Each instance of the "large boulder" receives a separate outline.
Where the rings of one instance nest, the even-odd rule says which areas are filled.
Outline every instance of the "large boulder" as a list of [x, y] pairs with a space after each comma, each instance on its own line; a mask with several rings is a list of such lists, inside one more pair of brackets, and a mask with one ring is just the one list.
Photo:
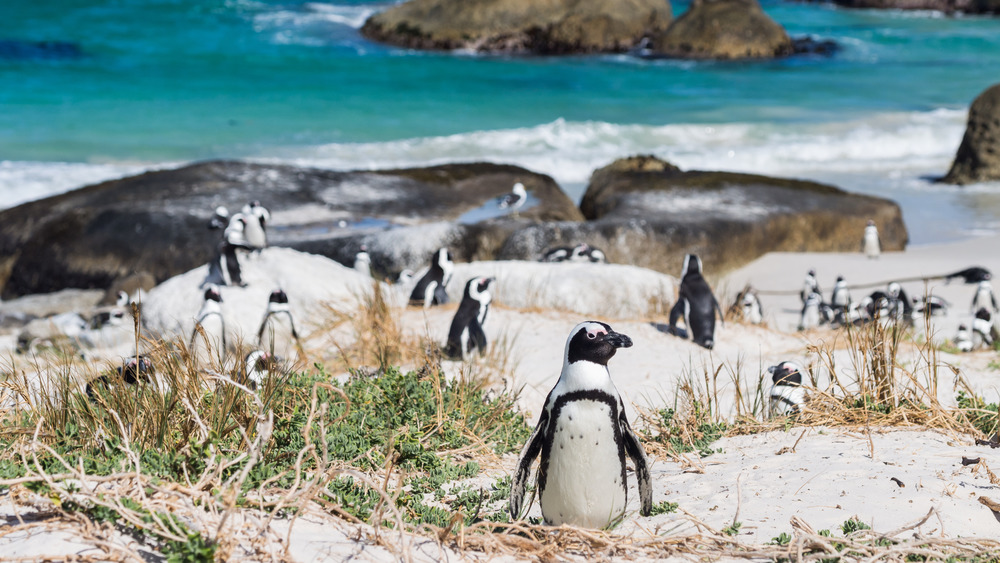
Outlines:
[[805, 181], [726, 172], [684, 171], [651, 155], [624, 158], [594, 172], [580, 206], [588, 221], [584, 223], [559, 222], [526, 226], [511, 237], [500, 251], [501, 257], [543, 252], [546, 247], [584, 242], [603, 249], [611, 262], [627, 263], [671, 274], [680, 272], [684, 254], [692, 252], [701, 255], [708, 273], [717, 273], [743, 265], [770, 251], [859, 251], [867, 219], [873, 219], [879, 228], [884, 250], [903, 250], [908, 238], [899, 207], [894, 202], [870, 196], [848, 193], [832, 186]]
[[757, 0], [694, 0], [688, 11], [678, 18], [663, 32], [654, 36], [648, 46], [653, 54], [671, 57], [709, 59], [753, 59], [778, 57], [795, 53], [795, 46], [783, 27], [765, 14]]
[[947, 175], [940, 180], [945, 183], [964, 184], [994, 180], [1000, 180], [1000, 84], [996, 84], [981, 93], [970, 106], [966, 131], [959, 147], [953, 163]]
[[409, 48], [424, 49], [469, 49], [478, 51], [542, 53], [546, 54], [626, 51], [637, 44], [643, 37], [664, 30], [671, 20], [671, 8], [668, 0], [411, 0], [370, 17], [361, 30], [362, 34], [372, 39]]
[[[461, 260], [488, 256], [520, 225], [536, 221], [583, 219], [576, 207], [551, 178], [514, 166], [483, 163], [460, 164], [401, 170], [346, 172], [241, 162], [213, 161], [106, 182], [26, 204], [0, 212], [0, 280], [4, 298], [69, 288], [108, 288], [136, 275], [159, 282], [205, 263], [214, 258], [221, 235], [206, 228], [216, 206], [225, 206], [235, 212], [250, 200], [259, 200], [272, 211], [268, 228], [269, 244], [318, 253], [349, 265], [362, 245], [368, 245], [375, 271], [387, 274], [423, 266], [437, 247], [450, 245]], [[529, 199], [515, 220], [496, 206], [495, 198], [508, 192], [516, 181], [526, 185]]]

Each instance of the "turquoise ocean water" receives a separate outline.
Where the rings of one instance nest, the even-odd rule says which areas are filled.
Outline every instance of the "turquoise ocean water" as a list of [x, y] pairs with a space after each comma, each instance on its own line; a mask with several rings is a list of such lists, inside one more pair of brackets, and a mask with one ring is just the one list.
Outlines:
[[[842, 48], [832, 57], [809, 56], [770, 62], [732, 63], [647, 60], [625, 55], [574, 57], [515, 57], [409, 51], [368, 42], [357, 31], [366, 18], [390, 4], [357, 0], [318, 2], [230, 0], [16, 0], [0, 3], [0, 208], [105, 179], [208, 158], [238, 158], [345, 169], [421, 166], [456, 161], [485, 160], [517, 164], [552, 176], [577, 199], [593, 170], [620, 156], [651, 152], [685, 168], [732, 170], [827, 181], [845, 189], [893, 198], [901, 204], [915, 245], [1000, 232], [1000, 182], [961, 188], [931, 184], [926, 178], [946, 171], [962, 136], [968, 103], [985, 88], [1000, 81], [1000, 17], [949, 17], [933, 12], [856, 11], [823, 4], [764, 1], [764, 9], [793, 35], [835, 40]], [[80, 50], [35, 53], [1, 48], [6, 41], [57, 41], [75, 44]], [[684, 12], [686, 3], [673, 3], [675, 16]]]

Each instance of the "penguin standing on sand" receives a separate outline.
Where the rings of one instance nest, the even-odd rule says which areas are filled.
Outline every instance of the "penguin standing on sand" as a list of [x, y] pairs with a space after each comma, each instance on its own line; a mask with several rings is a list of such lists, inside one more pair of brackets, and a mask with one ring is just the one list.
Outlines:
[[532, 463], [540, 454], [537, 487], [544, 523], [551, 525], [569, 524], [590, 528], [604, 528], [624, 515], [627, 499], [626, 454], [633, 460], [638, 483], [641, 515], [649, 515], [652, 507], [652, 490], [649, 465], [643, 446], [629, 425], [622, 400], [610, 376], [607, 364], [619, 348], [632, 346], [631, 339], [602, 322], [588, 321], [577, 325], [570, 333], [565, 346], [563, 367], [558, 381], [547, 397], [537, 426], [522, 451], [511, 487], [508, 510], [514, 520], [521, 515], [522, 503]]
[[816, 273], [814, 269], [810, 269], [804, 281], [803, 289], [800, 292], [800, 298], [803, 304], [804, 305], [811, 294], [814, 293], [823, 294], [819, 287], [818, 281], [816, 277]]
[[803, 306], [800, 316], [800, 321], [797, 328], [800, 331], [817, 328], [822, 324], [824, 320], [822, 312], [823, 304], [821, 295], [817, 293], [812, 293], [806, 300]]
[[762, 306], [754, 289], [748, 284], [737, 296], [734, 303], [730, 308], [730, 314], [752, 324], [761, 324], [763, 320]]
[[463, 298], [452, 321], [445, 351], [446, 355], [452, 358], [467, 359], [474, 349], [478, 349], [480, 355], [484, 354], [487, 344], [487, 339], [483, 328], [492, 299], [491, 286], [496, 280], [491, 277], [471, 278], [467, 283], [464, 290]]
[[200, 365], [207, 365], [218, 359], [221, 363], [224, 359], [227, 345], [226, 340], [226, 329], [221, 307], [222, 298], [218, 286], [211, 285], [206, 288], [202, 307], [197, 315], [189, 346], [192, 355]]
[[972, 311], [977, 311], [982, 308], [989, 310], [995, 313], [999, 311], [996, 298], [989, 280], [982, 280], [979, 283], [972, 302]]
[[440, 248], [435, 254], [429, 269], [418, 281], [412, 291], [409, 299], [412, 304], [422, 304], [425, 309], [433, 305], [443, 304], [448, 302], [446, 287], [450, 281], [454, 267], [450, 251], [446, 248]]
[[694, 342], [708, 349], [712, 349], [714, 345], [714, 336], [716, 311], [722, 319], [723, 315], [720, 307], [702, 273], [702, 264], [700, 258], [692, 253], [685, 256], [682, 272], [678, 299], [671, 310], [669, 318], [670, 333], [676, 334], [676, 321], [683, 316], [687, 330]]
[[834, 310], [835, 316], [841, 323], [851, 305], [851, 298], [849, 290], [843, 276], [838, 276], [834, 287], [831, 294], [830, 304]]
[[873, 220], [868, 220], [864, 233], [862, 243], [862, 250], [869, 259], [879, 258], [881, 251], [881, 247], [880, 240], [877, 228]]
[[513, 185], [511, 193], [501, 196], [498, 200], [498, 206], [502, 209], [510, 209], [514, 217], [518, 217], [518, 210], [524, 205], [527, 196], [524, 185], [519, 181]]
[[772, 384], [769, 396], [770, 400], [770, 413], [772, 417], [789, 415], [799, 412], [806, 399], [805, 392], [802, 386], [802, 369], [797, 363], [790, 361], [784, 361], [774, 366], [771, 366], [768, 370], [772, 377]]
[[288, 362], [294, 362], [301, 347], [300, 341], [289, 306], [288, 295], [280, 288], [272, 291], [269, 296], [267, 308], [257, 334], [257, 348], [273, 356], [277, 356]]
[[991, 312], [985, 308], [980, 308], [976, 313], [972, 325], [972, 333], [973, 347], [977, 349], [981, 347], [992, 347], [995, 342], [1000, 339], [1000, 335], [993, 321]]

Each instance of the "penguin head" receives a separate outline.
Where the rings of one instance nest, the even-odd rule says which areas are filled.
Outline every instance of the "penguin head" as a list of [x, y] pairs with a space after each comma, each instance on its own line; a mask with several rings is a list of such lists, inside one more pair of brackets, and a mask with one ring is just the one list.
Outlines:
[[772, 376], [772, 381], [774, 385], [780, 385], [799, 386], [802, 382], [802, 369], [797, 363], [790, 361], [784, 361], [767, 369]]
[[129, 303], [129, 298], [128, 294], [124, 291], [118, 291], [116, 298], [116, 305], [120, 307], [126, 307]]
[[450, 266], [453, 261], [452, 255], [447, 248], [442, 248], [437, 251], [436, 256], [435, 263], [443, 269]]
[[280, 288], [279, 288], [272, 291], [269, 296], [268, 303], [288, 304], [288, 299], [287, 294]]
[[398, 275], [396, 283], [402, 285], [411, 283], [414, 275], [413, 271], [409, 269], [403, 269]]
[[990, 290], [991, 286], [990, 282], [985, 279], [979, 282], [979, 289], [982, 290]]
[[808, 272], [808, 276], [813, 277], [817, 276], [816, 275], [816, 273], [815, 269], [810, 269]]
[[229, 215], [228, 209], [224, 206], [217, 206], [214, 212], [216, 216], [223, 217], [228, 217]]
[[213, 301], [221, 303], [222, 301], [221, 293], [217, 285], [212, 284], [207, 287], [204, 293], [204, 300], [209, 301]]
[[122, 365], [117, 369], [118, 373], [126, 383], [135, 384], [140, 380], [149, 381], [150, 377], [154, 372], [154, 368], [152, 362], [144, 355], [137, 355], [123, 360]]
[[844, 282], [844, 278], [842, 275], [838, 275], [838, 276], [836, 279], [836, 283], [839, 284], [843, 283]]
[[597, 263], [606, 263], [607, 261], [606, 255], [599, 249], [592, 247], [589, 253], [590, 261]]
[[685, 278], [689, 273], [694, 274], [702, 274], [702, 263], [700, 258], [695, 254], [687, 254], [685, 257], [681, 275], [681, 279]]
[[608, 361], [615, 355], [618, 348], [624, 348], [631, 347], [633, 343], [629, 337], [623, 334], [615, 332], [608, 324], [597, 321], [586, 321], [573, 328], [567, 340], [565, 353], [566, 363], [571, 364], [580, 361], [585, 361], [607, 366]]
[[899, 296], [901, 290], [901, 286], [897, 282], [893, 282], [888, 285], [887, 292], [889, 296], [895, 299]]
[[981, 308], [976, 311], [975, 318], [977, 319], [987, 321], [991, 321], [992, 316], [988, 309], [984, 308]]
[[492, 295], [490, 291], [492, 285], [496, 280], [492, 277], [471, 278], [467, 283], [465, 293], [469, 298], [481, 303], [490, 303], [492, 300]]
[[875, 225], [875, 221], [870, 219], [867, 222], [867, 226], [870, 227], [874, 227]]

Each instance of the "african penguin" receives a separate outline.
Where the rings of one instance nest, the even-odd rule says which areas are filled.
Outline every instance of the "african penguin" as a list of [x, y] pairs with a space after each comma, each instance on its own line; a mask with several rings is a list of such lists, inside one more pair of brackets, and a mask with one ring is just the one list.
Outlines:
[[483, 328], [492, 299], [491, 286], [495, 279], [491, 277], [481, 277], [470, 279], [466, 284], [462, 300], [451, 323], [445, 352], [448, 357], [466, 359], [474, 349], [478, 349], [480, 354], [484, 354], [487, 344], [487, 339]]
[[301, 346], [290, 308], [287, 294], [280, 288], [272, 291], [269, 296], [266, 310], [257, 333], [257, 348], [272, 355], [277, 356], [286, 362], [293, 363], [297, 358]]
[[511, 487], [509, 510], [513, 520], [520, 517], [525, 489], [533, 460], [540, 455], [537, 477], [537, 489], [544, 521], [551, 525], [568, 524], [591, 528], [604, 528], [624, 515], [627, 499], [626, 454], [635, 464], [642, 516], [651, 513], [652, 493], [649, 465], [643, 446], [629, 425], [622, 400], [610, 376], [607, 364], [619, 348], [632, 346], [631, 339], [602, 322], [586, 321], [573, 328], [566, 342], [562, 372], [556, 384], [547, 396], [537, 426], [522, 451]]
[[926, 317], [938, 314], [947, 314], [947, 310], [950, 305], [947, 301], [940, 297], [932, 295], [928, 295], [916, 300], [915, 311], [922, 314]]
[[737, 296], [736, 301], [730, 309], [731, 313], [738, 310], [739, 318], [752, 324], [762, 324], [763, 318], [762, 307], [756, 293], [752, 287], [748, 285]]
[[981, 267], [972, 267], [944, 276], [947, 284], [953, 279], [962, 278], [964, 283], [968, 284], [977, 283], [990, 280], [993, 277], [990, 271]]
[[255, 350], [246, 355], [244, 360], [243, 371], [242, 375], [243, 383], [252, 390], [258, 390], [263, 388], [264, 381], [271, 375], [279, 372], [280, 368], [280, 364], [278, 359], [274, 354], [261, 350]]
[[994, 312], [998, 312], [997, 301], [991, 286], [990, 282], [982, 279], [979, 283], [972, 302], [972, 311], [977, 311], [981, 308], [985, 308]]
[[96, 395], [95, 387], [100, 386], [109, 389], [115, 382], [121, 382], [130, 385], [136, 385], [140, 382], [150, 382], [155, 372], [152, 361], [146, 356], [141, 354], [122, 359], [122, 365], [117, 368], [115, 372], [105, 374], [87, 383], [85, 389], [85, 394], [92, 400], [96, 400]]
[[245, 218], [244, 231], [244, 236], [247, 243], [251, 249], [259, 251], [267, 246], [266, 224], [270, 217], [269, 211], [260, 204], [260, 202], [255, 200], [243, 207], [240, 214]]
[[970, 352], [973, 348], [973, 342], [966, 325], [960, 324], [956, 335], [953, 341], [957, 349], [962, 352]]
[[802, 369], [797, 363], [790, 361], [784, 361], [774, 366], [771, 366], [768, 370], [772, 377], [772, 384], [770, 392], [770, 417], [783, 416], [800, 412], [801, 406], [805, 401], [805, 392], [802, 386]]
[[419, 280], [412, 290], [409, 300], [413, 304], [422, 304], [424, 308], [449, 302], [446, 287], [450, 281], [454, 267], [450, 251], [446, 248], [442, 248], [435, 252], [430, 268]]
[[403, 286], [408, 285], [413, 282], [414, 272], [409, 269], [403, 269], [398, 275], [396, 280], [395, 285], [401, 285]]
[[595, 263], [607, 263], [608, 261], [605, 253], [601, 250], [590, 245], [587, 255], [590, 262]]
[[974, 348], [987, 347], [992, 347], [995, 341], [1000, 337], [993, 321], [992, 315], [988, 309], [984, 308], [980, 308], [976, 313], [972, 325], [972, 336]]
[[842, 276], [838, 276], [834, 287], [831, 294], [830, 305], [837, 311], [846, 312], [851, 303], [850, 293], [846, 282]]
[[217, 206], [207, 228], [211, 230], [222, 230], [229, 224], [229, 213], [226, 207], [222, 206]]
[[822, 293], [819, 287], [818, 281], [816, 277], [816, 273], [814, 269], [810, 269], [804, 281], [803, 289], [800, 292], [800, 299], [804, 305], [809, 296], [813, 293]]
[[898, 282], [890, 282], [887, 287], [887, 294], [890, 301], [889, 306], [890, 314], [895, 320], [908, 322], [912, 320], [913, 316], [913, 307], [908, 295]]
[[821, 295], [817, 293], [812, 293], [806, 300], [803, 306], [800, 316], [800, 320], [797, 328], [800, 331], [817, 328], [823, 323], [822, 308], [823, 304]]
[[877, 228], [873, 220], [868, 220], [864, 233], [862, 243], [862, 250], [869, 259], [879, 258], [881, 248], [879, 236]]
[[224, 361], [226, 350], [226, 329], [221, 307], [222, 298], [218, 286], [210, 285], [205, 289], [203, 305], [197, 315], [189, 346], [193, 358], [201, 365], [213, 365], [217, 362], [221, 365]]
[[510, 209], [514, 216], [518, 217], [518, 211], [524, 204], [527, 196], [524, 185], [520, 182], [518, 182], [513, 185], [511, 193], [501, 196], [498, 201], [498, 204], [501, 209]]
[[687, 331], [691, 336], [694, 342], [708, 349], [712, 349], [714, 345], [714, 336], [716, 311], [722, 319], [723, 314], [717, 301], [714, 296], [710, 287], [702, 275], [702, 264], [700, 258], [692, 253], [685, 256], [682, 272], [678, 299], [671, 310], [669, 317], [669, 324], [671, 333], [676, 334], [676, 322], [683, 315]]

